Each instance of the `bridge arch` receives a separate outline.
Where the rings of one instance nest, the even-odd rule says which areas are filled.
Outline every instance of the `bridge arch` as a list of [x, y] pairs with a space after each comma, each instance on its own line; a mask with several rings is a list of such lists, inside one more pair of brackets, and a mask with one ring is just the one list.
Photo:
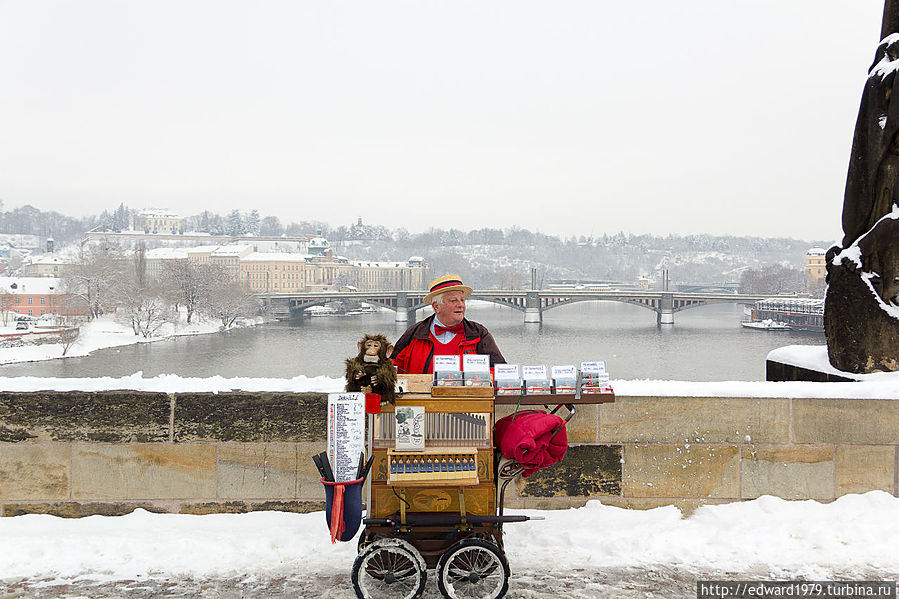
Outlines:
[[726, 298], [718, 298], [714, 299], [688, 300], [680, 299], [676, 299], [673, 301], [672, 312], [679, 312], [689, 309], [716, 304], [723, 304], [727, 303], [736, 304], [752, 304], [757, 300], [748, 300], [744, 298], [724, 299]]
[[395, 311], [397, 310], [396, 301], [395, 299], [392, 301], [388, 299], [366, 299], [365, 303], [371, 304], [380, 307], [386, 308]]
[[660, 311], [659, 300], [653, 299], [640, 300], [630, 299], [624, 299], [600, 297], [574, 297], [563, 300], [556, 301], [541, 307], [544, 312], [551, 309], [580, 302], [611, 302], [624, 303], [634, 305], [656, 312]]
[[525, 305], [526, 301], [524, 297], [504, 297], [476, 296], [474, 295], [469, 298], [469, 301], [472, 300], [482, 301], [496, 304], [502, 306], [511, 308], [523, 312], [527, 309]]

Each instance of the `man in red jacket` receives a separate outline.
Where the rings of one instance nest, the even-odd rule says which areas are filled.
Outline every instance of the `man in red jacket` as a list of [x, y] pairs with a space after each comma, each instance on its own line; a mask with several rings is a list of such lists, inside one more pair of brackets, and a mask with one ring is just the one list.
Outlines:
[[466, 309], [466, 299], [472, 292], [472, 288], [462, 283], [459, 275], [452, 274], [439, 277], [431, 282], [429, 294], [424, 297], [424, 303], [430, 302], [435, 314], [409, 327], [396, 343], [391, 357], [397, 368], [398, 373], [415, 374], [433, 374], [433, 355], [485, 354], [490, 356], [491, 366], [505, 361], [491, 334], [483, 325], [464, 318]]

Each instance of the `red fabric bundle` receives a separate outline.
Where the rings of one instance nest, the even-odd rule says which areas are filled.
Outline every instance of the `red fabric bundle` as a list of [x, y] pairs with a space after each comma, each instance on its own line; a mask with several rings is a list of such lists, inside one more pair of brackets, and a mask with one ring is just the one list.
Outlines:
[[516, 460], [525, 467], [523, 476], [528, 477], [535, 472], [559, 461], [564, 457], [567, 449], [567, 434], [564, 420], [556, 415], [537, 410], [526, 410], [500, 419], [496, 422], [494, 432], [496, 445], [505, 457]]

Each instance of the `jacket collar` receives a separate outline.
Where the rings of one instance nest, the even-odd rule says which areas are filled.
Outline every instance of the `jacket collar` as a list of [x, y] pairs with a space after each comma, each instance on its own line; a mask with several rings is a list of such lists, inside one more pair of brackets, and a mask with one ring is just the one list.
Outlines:
[[[424, 340], [429, 339], [431, 324], [435, 318], [434, 313], [417, 324], [414, 330], [413, 335], [414, 338]], [[480, 337], [480, 334], [474, 324], [465, 317], [462, 322], [464, 331], [464, 336], [466, 340], [474, 339]]]

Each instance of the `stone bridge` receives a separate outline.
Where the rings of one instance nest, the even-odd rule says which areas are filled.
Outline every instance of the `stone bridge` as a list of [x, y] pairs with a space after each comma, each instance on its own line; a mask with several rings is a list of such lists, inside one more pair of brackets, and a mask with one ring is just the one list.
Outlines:
[[[632, 304], [656, 312], [658, 324], [673, 324], [675, 312], [715, 303], [737, 303], [750, 304], [772, 296], [753, 295], [730, 293], [694, 293], [663, 291], [575, 290], [475, 290], [469, 299], [490, 302], [513, 308], [524, 313], [524, 323], [542, 323], [544, 311], [577, 302], [592, 301], [610, 301]], [[388, 308], [396, 312], [396, 322], [415, 321], [415, 312], [427, 306], [423, 301], [427, 291], [355, 291], [353, 292], [263, 293], [258, 295], [276, 315], [301, 319], [305, 308], [322, 305], [339, 300], [353, 300]]]

